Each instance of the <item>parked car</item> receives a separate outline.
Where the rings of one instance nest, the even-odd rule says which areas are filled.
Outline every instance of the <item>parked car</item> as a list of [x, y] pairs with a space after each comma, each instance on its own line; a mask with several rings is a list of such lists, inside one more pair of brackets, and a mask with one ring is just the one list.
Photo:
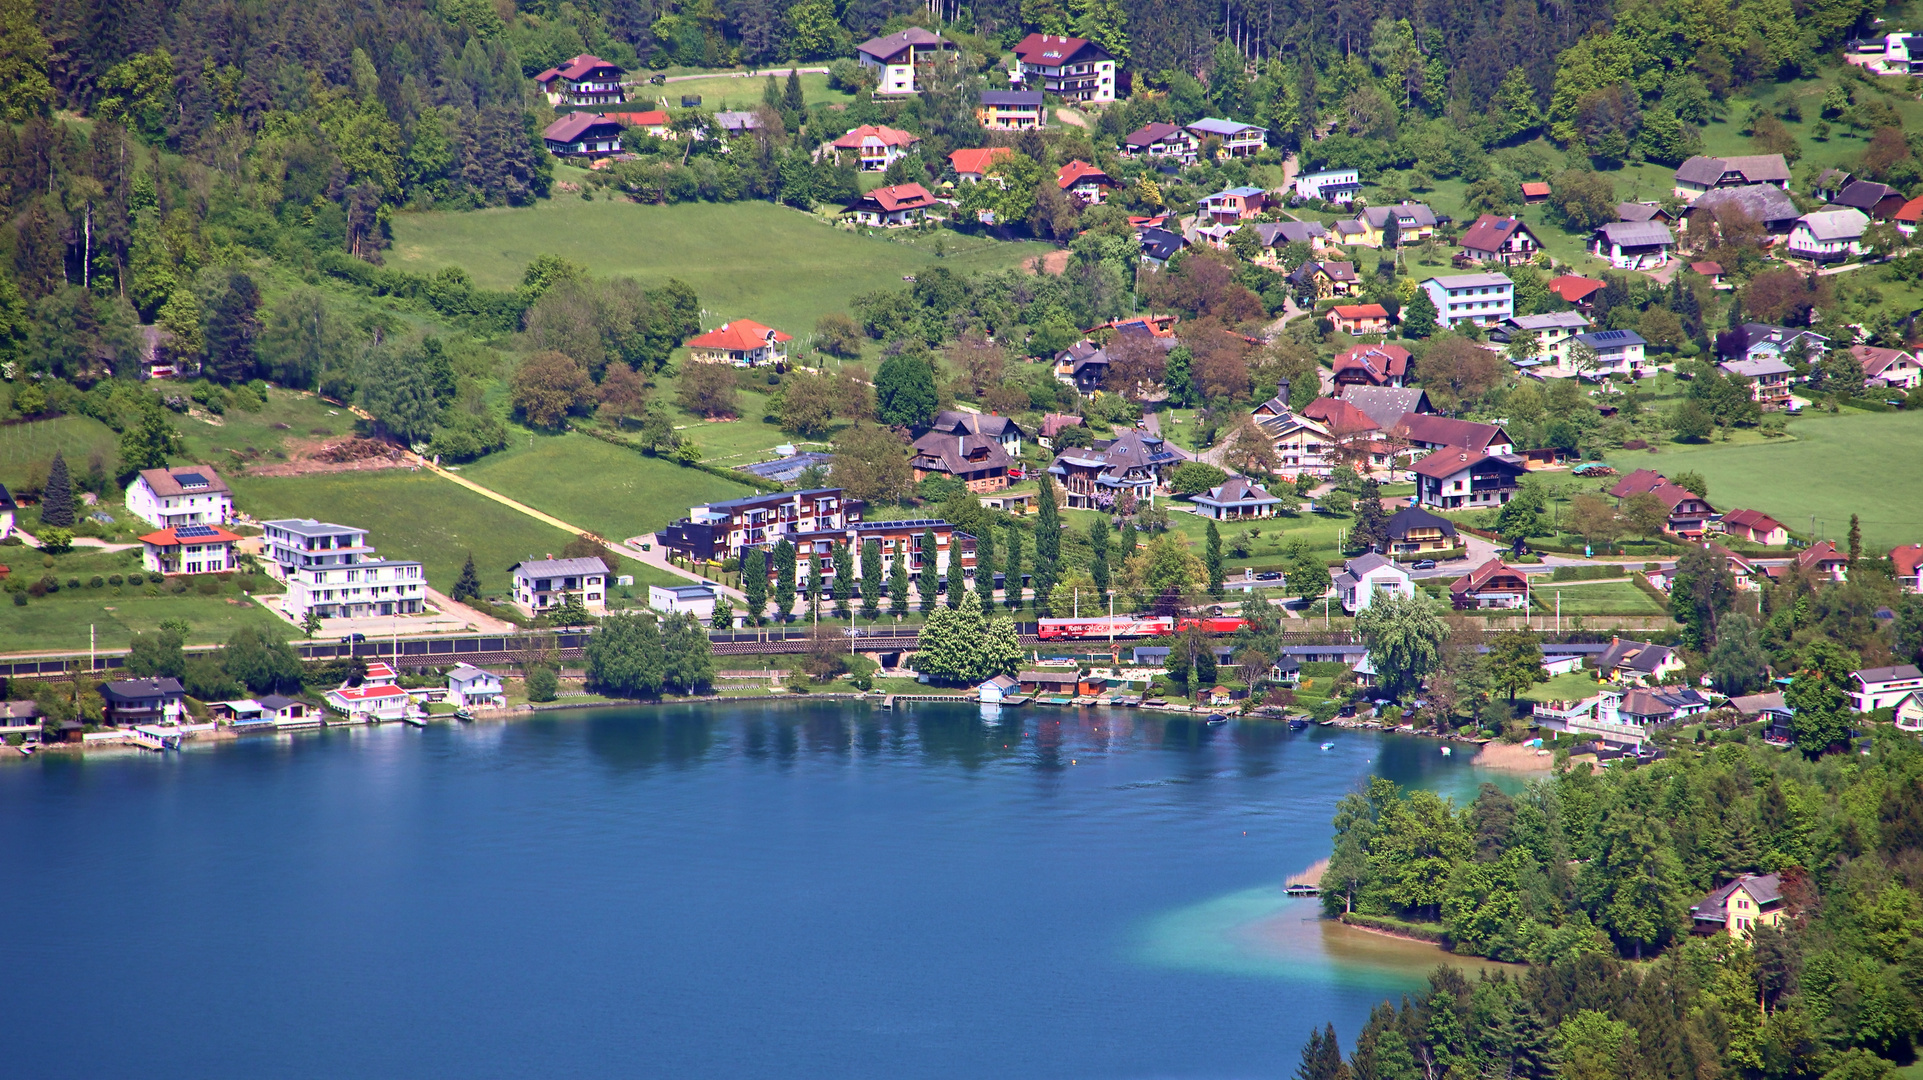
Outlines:
[[1257, 580], [1268, 581], [1280, 580], [1283, 576], [1282, 572], [1272, 571], [1266, 571], [1255, 575]]
[[1431, 559], [1419, 560], [1412, 564], [1412, 569], [1417, 570], [1434, 570], [1437, 566], [1436, 560]]
[[367, 640], [365, 634], [361, 633], [353, 633], [345, 635], [340, 639], [342, 643], [349, 643], [354, 644], [363, 643]]

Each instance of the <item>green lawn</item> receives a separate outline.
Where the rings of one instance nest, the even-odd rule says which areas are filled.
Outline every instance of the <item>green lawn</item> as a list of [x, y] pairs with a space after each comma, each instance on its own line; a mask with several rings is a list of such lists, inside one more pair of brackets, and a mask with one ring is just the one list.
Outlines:
[[[95, 646], [104, 649], [125, 648], [133, 631], [153, 631], [166, 619], [184, 619], [191, 627], [186, 640], [191, 644], [222, 642], [241, 625], [285, 625], [277, 617], [243, 596], [242, 588], [279, 592], [278, 585], [263, 576], [235, 578], [213, 597], [194, 590], [177, 596], [153, 586], [103, 585], [97, 588], [85, 583], [94, 578], [140, 570], [138, 551], [108, 552], [83, 547], [54, 558], [54, 567], [45, 567], [43, 554], [27, 547], [0, 547], [0, 561], [10, 568], [13, 580], [32, 581], [51, 574], [61, 586], [58, 591], [17, 606], [11, 594], [0, 596], [0, 653], [87, 648], [91, 627]], [[76, 589], [65, 584], [75, 577], [84, 583]]]
[[[370, 529], [370, 542], [385, 556], [422, 561], [432, 586], [445, 592], [453, 587], [467, 554], [472, 551], [484, 591], [505, 594], [510, 582], [508, 567], [525, 558], [560, 552], [572, 536], [429, 473], [392, 469], [294, 477], [235, 476], [229, 479], [239, 504], [261, 520], [290, 517], [311, 518]], [[633, 573], [638, 568], [625, 561], [620, 573]]]
[[526, 265], [539, 254], [555, 253], [587, 265], [596, 275], [630, 275], [650, 284], [676, 275], [694, 287], [703, 302], [706, 327], [744, 316], [781, 329], [804, 341], [821, 313], [846, 310], [851, 296], [881, 287], [900, 287], [903, 277], [938, 262], [958, 272], [1013, 267], [1027, 256], [1051, 249], [1042, 244], [997, 242], [944, 231], [933, 236], [868, 236], [831, 226], [813, 215], [760, 202], [644, 206], [626, 202], [561, 198], [530, 208], [397, 215], [392, 266], [430, 273], [450, 264], [464, 267], [482, 287], [501, 289], [517, 286]]
[[[699, 95], [702, 99], [701, 110], [711, 112], [731, 109], [750, 110], [762, 103], [766, 76], [751, 77], [716, 75], [711, 77], [668, 83], [659, 86], [645, 85], [633, 89], [631, 106], [640, 107], [643, 100], [672, 109], [679, 109], [683, 95]], [[831, 89], [828, 85], [828, 75], [819, 73], [802, 73], [799, 77], [807, 104], [845, 104], [854, 101], [854, 95]], [[775, 79], [778, 88], [785, 89], [786, 68]]]
[[88, 417], [66, 416], [55, 419], [0, 425], [0, 481], [11, 488], [19, 485], [36, 465], [42, 480], [55, 452], [63, 454], [72, 473], [86, 473], [92, 453], [99, 453], [109, 474], [117, 467], [118, 436], [107, 426]]
[[1866, 413], [1847, 410], [1837, 415], [1808, 416], [1791, 422], [1792, 438], [1745, 444], [1664, 445], [1662, 454], [1618, 453], [1609, 462], [1621, 471], [1646, 467], [1672, 475], [1679, 471], [1696, 471], [1708, 482], [1710, 501], [1721, 511], [1748, 507], [1768, 513], [1800, 535], [1814, 527], [1817, 534], [1840, 541], [1846, 536], [1851, 513], [1859, 514], [1866, 547], [1878, 551], [1923, 539], [1923, 476], [1903, 465], [1923, 443], [1923, 415], [1914, 412]]
[[1560, 585], [1537, 583], [1532, 586], [1531, 595], [1537, 613], [1552, 614], [1557, 611], [1557, 594], [1560, 593], [1560, 611], [1563, 616], [1586, 615], [1661, 615], [1666, 613], [1648, 594], [1630, 582], [1602, 582], [1587, 584], [1564, 583]]
[[1582, 700], [1595, 694], [1599, 686], [1592, 672], [1583, 671], [1551, 677], [1548, 681], [1534, 685], [1517, 696], [1533, 702], [1566, 701]]
[[255, 414], [229, 408], [216, 424], [183, 415], [173, 418], [187, 445], [186, 458], [230, 469], [237, 461], [271, 464], [286, 457], [284, 446], [289, 441], [304, 443], [353, 434], [355, 418], [351, 412], [330, 406], [313, 395], [270, 388], [267, 407]]
[[615, 541], [655, 530], [685, 515], [690, 506], [753, 494], [750, 486], [734, 484], [704, 472], [652, 458], [577, 433], [518, 439], [510, 449], [488, 456], [461, 469], [464, 476], [485, 487]]

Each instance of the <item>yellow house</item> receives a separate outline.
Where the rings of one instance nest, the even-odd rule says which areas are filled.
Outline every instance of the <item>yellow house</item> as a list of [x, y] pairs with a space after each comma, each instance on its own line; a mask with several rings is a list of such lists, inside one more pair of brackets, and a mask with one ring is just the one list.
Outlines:
[[1745, 874], [1713, 891], [1690, 910], [1694, 932], [1710, 934], [1725, 930], [1736, 940], [1747, 941], [1757, 927], [1778, 925], [1784, 917], [1786, 904], [1781, 892], [1781, 883], [1779, 875], [1755, 875]]
[[1438, 222], [1431, 208], [1424, 204], [1405, 201], [1391, 206], [1365, 208], [1355, 220], [1338, 223], [1339, 240], [1344, 244], [1380, 249], [1385, 241], [1388, 220], [1393, 216], [1398, 225], [1398, 246], [1417, 244], [1433, 238]]

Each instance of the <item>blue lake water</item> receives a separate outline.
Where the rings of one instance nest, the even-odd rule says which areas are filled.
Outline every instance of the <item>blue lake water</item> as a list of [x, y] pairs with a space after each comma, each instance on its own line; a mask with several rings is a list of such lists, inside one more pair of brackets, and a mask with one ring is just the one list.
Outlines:
[[1374, 1002], [1416, 986], [1438, 953], [1316, 921], [1314, 901], [1281, 898], [1283, 879], [1326, 854], [1334, 801], [1375, 773], [1465, 798], [1492, 775], [1417, 738], [1237, 723], [1218, 727], [1133, 713], [1024, 709], [991, 727], [972, 706], [922, 705], [892, 713], [841, 703], [581, 710], [514, 724], [373, 729], [243, 739], [177, 754], [39, 758], [0, 765], [0, 815], [10, 837], [0, 868], [0, 974], [15, 1008], [0, 1060], [11, 1078], [706, 1077], [1287, 1077], [1312, 1026], [1333, 1020], [1346, 1043]]

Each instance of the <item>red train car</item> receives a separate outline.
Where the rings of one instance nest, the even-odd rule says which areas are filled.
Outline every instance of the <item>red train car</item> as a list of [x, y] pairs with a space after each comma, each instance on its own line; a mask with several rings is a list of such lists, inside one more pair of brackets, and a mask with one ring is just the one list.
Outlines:
[[1179, 619], [1167, 616], [1101, 616], [1097, 617], [1039, 620], [1037, 635], [1041, 640], [1100, 640], [1165, 636], [1179, 630], [1198, 629], [1206, 633], [1233, 633], [1246, 627], [1247, 620], [1231, 617], [1183, 617]]

